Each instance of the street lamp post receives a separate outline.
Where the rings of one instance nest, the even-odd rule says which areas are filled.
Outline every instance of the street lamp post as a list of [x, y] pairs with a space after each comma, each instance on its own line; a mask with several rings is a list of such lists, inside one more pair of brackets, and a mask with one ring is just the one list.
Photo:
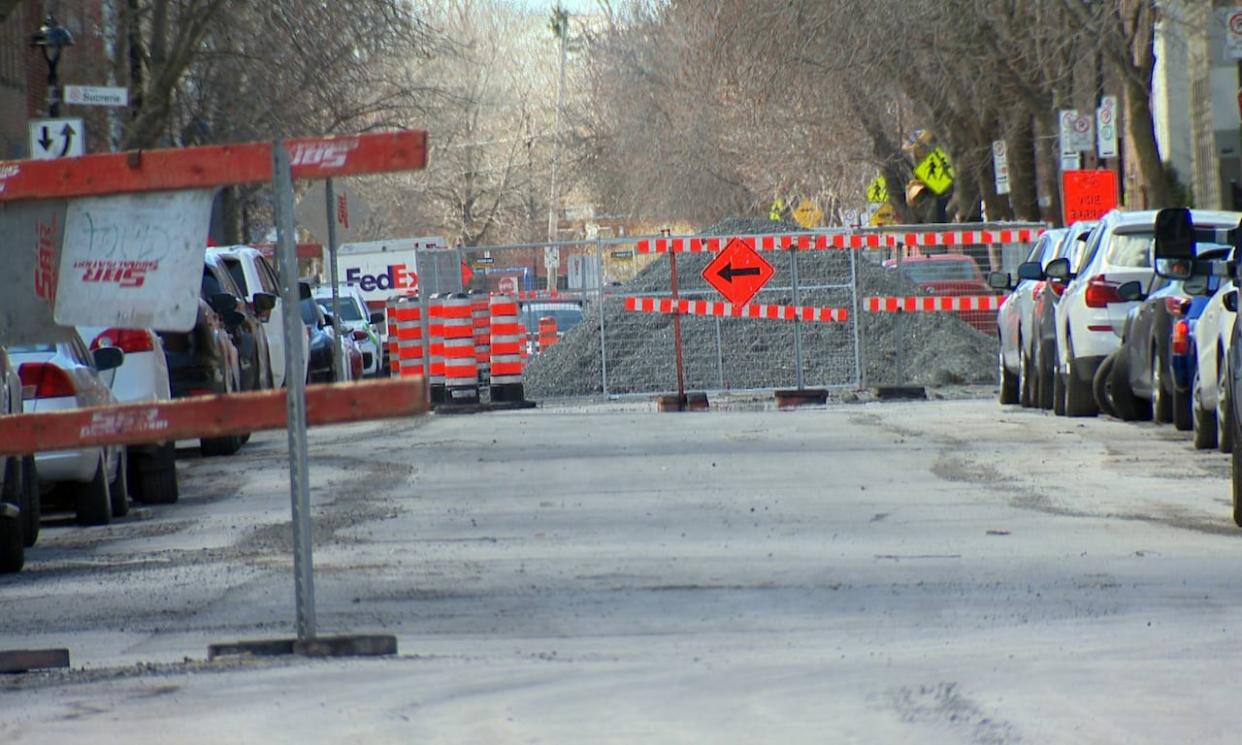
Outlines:
[[30, 45], [41, 50], [48, 67], [48, 115], [53, 118], [58, 117], [63, 96], [59, 85], [58, 68], [62, 51], [65, 47], [72, 46], [74, 42], [71, 32], [59, 24], [53, 15], [49, 14], [38, 32], [32, 35]]

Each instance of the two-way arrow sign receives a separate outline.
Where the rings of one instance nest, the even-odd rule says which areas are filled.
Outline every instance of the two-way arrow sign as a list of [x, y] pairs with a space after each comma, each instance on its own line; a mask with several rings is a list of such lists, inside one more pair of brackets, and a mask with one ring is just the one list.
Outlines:
[[703, 270], [702, 277], [718, 291], [727, 301], [736, 306], [745, 305], [770, 280], [774, 273], [773, 267], [743, 239], [734, 238], [725, 247]]
[[85, 153], [84, 140], [84, 126], [81, 118], [62, 118], [35, 120], [31, 121], [29, 127], [29, 137], [30, 155], [32, 159], [52, 159], [81, 156]]

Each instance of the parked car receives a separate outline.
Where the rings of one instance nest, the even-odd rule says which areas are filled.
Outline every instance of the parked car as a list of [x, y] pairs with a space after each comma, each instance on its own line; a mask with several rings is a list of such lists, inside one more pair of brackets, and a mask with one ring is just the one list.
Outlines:
[[[203, 298], [219, 312], [238, 352], [241, 377], [241, 391], [268, 389], [273, 387], [270, 345], [260, 314], [267, 316], [274, 310], [277, 298], [270, 293], [258, 291], [249, 297], [235, 282], [223, 256], [209, 252], [205, 256], [201, 293]], [[232, 295], [232, 305], [223, 295]]]
[[[8, 348], [22, 382], [25, 411], [37, 413], [116, 403], [115, 397], [100, 376], [100, 372], [115, 369], [122, 364], [125, 355], [118, 347], [102, 347], [91, 352], [77, 334], [73, 333], [67, 341], [43, 344], [15, 345]], [[79, 522], [86, 525], [102, 525], [128, 512], [126, 450], [122, 445], [36, 453], [35, 459], [43, 501], [62, 502], [75, 512]]]
[[[378, 328], [384, 325], [384, 311], [370, 312], [360, 289], [347, 283], [339, 283], [338, 288], [338, 300], [340, 308], [339, 322], [344, 332], [351, 336], [361, 352], [363, 360], [363, 375], [374, 376], [380, 374], [382, 367], [382, 340]], [[321, 286], [313, 288], [313, 295], [325, 314], [332, 315], [331, 285]]]
[[[1089, 239], [1082, 265], [1073, 271], [1067, 259], [1054, 260], [1045, 271], [1049, 277], [1067, 280], [1067, 287], [1056, 309], [1057, 359], [1053, 397], [1068, 416], [1094, 416], [1098, 411], [1093, 386], [1095, 373], [1106, 357], [1119, 348], [1127, 315], [1137, 302], [1120, 297], [1116, 289], [1124, 283], [1136, 281], [1147, 286], [1153, 277], [1152, 258], [1155, 211], [1122, 212], [1112, 211], [1103, 217]], [[1228, 220], [1227, 213], [1197, 211], [1196, 215], [1207, 223], [1219, 224]], [[1124, 358], [1119, 358], [1112, 374], [1122, 380], [1128, 377]]]
[[[130, 403], [168, 401], [172, 396], [169, 371], [162, 338], [152, 330], [92, 327], [79, 327], [77, 331], [92, 351], [105, 347], [115, 347], [126, 353], [122, 364], [114, 369], [101, 372], [101, 377], [119, 403]], [[128, 469], [127, 478], [131, 496], [137, 501], [150, 504], [171, 504], [177, 501], [179, 492], [176, 471], [175, 442], [128, 446]]]
[[561, 301], [539, 301], [521, 302], [519, 309], [520, 321], [527, 331], [527, 352], [533, 355], [538, 348], [539, 322], [542, 318], [551, 317], [556, 321], [558, 339], [581, 322], [584, 316], [581, 303], [574, 300], [565, 300]]
[[1195, 447], [1201, 449], [1219, 448], [1221, 452], [1229, 453], [1233, 445], [1229, 424], [1229, 409], [1225, 393], [1228, 374], [1227, 362], [1236, 316], [1238, 289], [1231, 282], [1213, 294], [1192, 330], [1196, 363], [1191, 385], [1192, 410]]
[[361, 378], [363, 370], [361, 352], [349, 334], [343, 335], [341, 340], [346, 366], [339, 377], [333, 363], [333, 349], [334, 329], [330, 315], [325, 313], [313, 295], [311, 283], [300, 281], [300, 311], [303, 322], [309, 333], [310, 340], [308, 383], [342, 382]]
[[[0, 459], [0, 550], [0, 573], [19, 572], [25, 564], [25, 549], [36, 543], [40, 526], [40, 496], [34, 455], [10, 456]], [[0, 346], [0, 414], [23, 414], [23, 387], [17, 371], [6, 350]]]
[[[1158, 423], [1173, 422], [1177, 429], [1189, 432], [1193, 425], [1191, 401], [1191, 368], [1190, 329], [1208, 303], [1211, 292], [1219, 283], [1206, 276], [1183, 279], [1156, 275], [1146, 291], [1138, 281], [1124, 284], [1117, 289], [1122, 298], [1139, 301], [1139, 305], [1130, 312], [1123, 330], [1122, 343], [1109, 374], [1108, 402], [1114, 414], [1125, 420], [1153, 419]], [[1229, 248], [1217, 249], [1216, 258], [1228, 256]]]
[[[270, 387], [284, 387], [286, 378], [284, 340], [284, 305], [280, 295], [280, 285], [276, 271], [259, 249], [243, 246], [214, 247], [207, 250], [207, 255], [216, 259], [227, 269], [249, 310], [264, 327], [268, 353], [267, 367], [270, 372]], [[303, 336], [304, 354], [306, 360], [306, 340]], [[270, 301], [271, 309], [263, 310]], [[270, 300], [260, 295], [271, 296]]]
[[[171, 394], [175, 399], [189, 396], [234, 393], [241, 390], [241, 376], [238, 352], [219, 313], [200, 297], [195, 326], [188, 332], [158, 332], [163, 342], [169, 377]], [[227, 455], [236, 452], [242, 445], [241, 439], [235, 436], [200, 438], [201, 451], [205, 455]]]
[[1077, 266], [1081, 261], [1092, 231], [1097, 223], [1091, 222], [1080, 222], [1072, 225], [1042, 267], [1032, 262], [1025, 263], [1019, 266], [1019, 277], [1036, 279], [1032, 292], [1032, 304], [1029, 324], [1031, 341], [1030, 353], [1033, 366], [1032, 393], [1035, 405], [1043, 409], [1054, 409], [1056, 342], [1055, 312], [1066, 284], [1061, 280], [1048, 277], [1045, 270], [1048, 264], [1057, 259], [1066, 258], [1072, 266]]
[[994, 289], [1011, 291], [997, 313], [997, 330], [999, 345], [1000, 403], [1005, 404], [1019, 403], [1028, 407], [1035, 405], [1033, 338], [1033, 310], [1035, 302], [1035, 291], [1041, 280], [1043, 267], [1056, 256], [1060, 245], [1070, 233], [1070, 229], [1053, 229], [1042, 234], [1032, 247], [1025, 261], [1030, 278], [1023, 278], [1021, 272], [1016, 278], [1005, 272], [993, 272], [988, 277], [988, 284]]
[[[987, 282], [975, 260], [963, 254], [947, 253], [922, 256], [914, 256], [901, 259], [900, 264], [895, 260], [887, 260], [882, 264], [886, 268], [899, 271], [902, 277], [915, 284], [926, 294], [941, 296], [970, 296], [996, 294]], [[980, 331], [990, 334], [996, 331], [996, 311], [986, 310], [955, 311], [959, 318]]]

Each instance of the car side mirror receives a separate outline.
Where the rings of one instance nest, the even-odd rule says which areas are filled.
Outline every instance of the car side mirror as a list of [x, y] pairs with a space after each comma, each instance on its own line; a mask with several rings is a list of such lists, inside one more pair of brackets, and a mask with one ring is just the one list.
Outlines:
[[256, 292], [253, 296], [252, 301], [256, 314], [269, 314], [275, 308], [277, 301], [277, 297], [273, 294], [265, 292]]
[[998, 290], [1012, 290], [1014, 286], [1011, 280], [1011, 275], [1006, 272], [989, 272], [987, 279], [987, 284], [992, 288]]
[[336, 323], [335, 318], [332, 314], [324, 312], [323, 316], [324, 320], [321, 328], [336, 328]]
[[1230, 290], [1223, 298], [1223, 305], [1227, 311], [1236, 313], [1238, 305], [1238, 294], [1237, 290]]
[[1183, 281], [1182, 289], [1186, 294], [1194, 296], [1204, 296], [1212, 293], [1210, 288], [1212, 278], [1210, 274], [1197, 273]]
[[1064, 282], [1072, 278], [1069, 259], [1064, 257], [1052, 260], [1044, 269], [1044, 273], [1047, 278], [1057, 280]]
[[369, 320], [371, 324], [378, 325], [383, 325], [386, 319], [384, 311], [375, 311], [370, 314]]
[[299, 299], [303, 300], [311, 298], [313, 295], [310, 285], [304, 282], [298, 282], [299, 294]]
[[120, 366], [124, 360], [124, 351], [118, 347], [107, 346], [98, 348], [92, 351], [92, 356], [96, 369], [101, 372], [114, 369]]
[[222, 315], [226, 315], [231, 312], [236, 312], [236, 308], [238, 300], [235, 296], [230, 293], [216, 293], [209, 298], [209, 305], [213, 310]]
[[1140, 301], [1146, 299], [1142, 284], [1137, 281], [1132, 281], [1121, 284], [1116, 291], [1118, 296], [1123, 300], [1128, 302], [1135, 301]]
[[1035, 260], [1030, 262], [1024, 262], [1018, 266], [1017, 275], [1019, 280], [1026, 280], [1041, 281], [1045, 279], [1044, 270], [1040, 263]]
[[1194, 258], [1196, 250], [1195, 231], [1190, 211], [1181, 207], [1160, 209], [1155, 218], [1155, 240], [1154, 255], [1158, 266], [1161, 259], [1187, 261]]
[[1186, 280], [1194, 275], [1194, 263], [1192, 259], [1172, 258], [1156, 258], [1152, 265], [1156, 275], [1167, 278]]

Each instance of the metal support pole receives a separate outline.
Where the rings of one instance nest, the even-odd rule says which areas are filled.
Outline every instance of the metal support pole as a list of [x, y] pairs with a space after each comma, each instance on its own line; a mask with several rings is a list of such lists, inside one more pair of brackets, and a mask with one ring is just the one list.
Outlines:
[[596, 288], [600, 334], [601, 374], [602, 393], [606, 398], [609, 394], [608, 381], [606, 335], [606, 316], [604, 306], [604, 270], [603, 243], [597, 238], [596, 242], [596, 252], [598, 275], [598, 279]]
[[[294, 560], [294, 580], [297, 635], [300, 642], [312, 641], [316, 635], [316, 628], [309, 487], [305, 383], [300, 375], [288, 375], [286, 396]], [[276, 140], [273, 145], [273, 182], [277, 236], [277, 255], [284, 312], [285, 357], [287, 370], [302, 370], [304, 365], [301, 337], [304, 332], [300, 313], [296, 311], [300, 304], [294, 221], [293, 195], [290, 157], [281, 140]]]
[[[905, 324], [904, 313], [899, 309], [895, 315], [893, 326], [895, 337], [895, 362], [894, 367], [896, 375], [895, 385], [905, 385], [904, 356], [904, 328]], [[896, 249], [897, 253], [896, 260], [896, 270], [898, 278], [902, 276], [901, 272], [905, 249], [904, 246]]]
[[[795, 312], [794, 323], [794, 341], [796, 372], [796, 386], [799, 391], [804, 389], [804, 378], [802, 344], [801, 325], [800, 316]], [[792, 290], [792, 302], [795, 307], [800, 305], [797, 252], [796, 242], [792, 242], [790, 248], [790, 259]]]
[[849, 251], [850, 260], [852, 299], [852, 316], [855, 374], [854, 384], [860, 388], [865, 384], [865, 372], [863, 366], [863, 358], [860, 345], [861, 338], [860, 327], [861, 322], [857, 265], [857, 252]]
[[719, 390], [725, 390], [725, 385], [723, 371], [723, 359], [722, 330], [720, 317], [715, 317], [715, 329], [718, 373], [718, 386]]
[[674, 306], [673, 320], [674, 324], [675, 359], [676, 369], [678, 400], [680, 405], [684, 406], [687, 400], [685, 393], [681, 326], [681, 314], [677, 310], [679, 297], [676, 258], [676, 251], [669, 251], [671, 287], [671, 293]]
[[334, 332], [333, 343], [333, 361], [334, 381], [338, 382], [344, 380], [345, 365], [343, 355], [343, 348], [341, 336], [338, 265], [337, 256], [339, 247], [337, 238], [334, 183], [332, 178], [327, 178], [325, 184], [326, 209], [329, 257], [329, 270], [331, 286], [331, 302]]

